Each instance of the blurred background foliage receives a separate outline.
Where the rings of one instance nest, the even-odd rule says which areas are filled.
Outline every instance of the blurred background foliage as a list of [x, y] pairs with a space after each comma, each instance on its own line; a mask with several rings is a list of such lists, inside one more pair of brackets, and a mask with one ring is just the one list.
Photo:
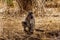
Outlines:
[[13, 0], [6, 0], [7, 4], [9, 7], [13, 7], [14, 5], [13, 4]]

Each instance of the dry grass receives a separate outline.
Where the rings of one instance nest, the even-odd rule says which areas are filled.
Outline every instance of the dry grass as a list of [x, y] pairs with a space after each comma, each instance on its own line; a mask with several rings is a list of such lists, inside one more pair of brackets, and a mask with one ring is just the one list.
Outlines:
[[[36, 31], [35, 29], [34, 34], [31, 35], [26, 34], [23, 30], [22, 22], [25, 18], [27, 14], [26, 14], [27, 12], [24, 11], [24, 10], [22, 10], [21, 9], [19, 10], [19, 7], [16, 2], [14, 1], [14, 7], [13, 8], [9, 8], [9, 11], [10, 13], [8, 13], [8, 11], [6, 11], [0, 14], [0, 26], [1, 28], [0, 28], [0, 32], [1, 34], [0, 34], [0, 40], [58, 40], [58, 38], [60, 38], [60, 33], [59, 32], [60, 32], [60, 20], [59, 17], [50, 17], [51, 16], [47, 17], [46, 15], [45, 17], [38, 16], [37, 17], [35, 16], [35, 28], [40, 30], [41, 29], [41, 30], [44, 30], [44, 32], [41, 32], [41, 31]], [[53, 32], [59, 31], [57, 33], [59, 33], [59, 36], [57, 37], [56, 36], [52, 36], [47, 33], [49, 33], [52, 32], [53, 33]], [[35, 14], [34, 14], [35, 15]], [[60, 39], [59, 40], [60, 40]]]

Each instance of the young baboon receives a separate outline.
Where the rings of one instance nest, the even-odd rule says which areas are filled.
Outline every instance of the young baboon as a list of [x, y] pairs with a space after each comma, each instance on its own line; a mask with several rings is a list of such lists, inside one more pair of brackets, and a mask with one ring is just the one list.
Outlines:
[[[24, 31], [28, 31], [29, 34], [33, 34], [35, 24], [35, 20], [33, 16], [33, 13], [31, 12], [29, 12], [25, 20], [25, 22], [23, 22], [24, 30]], [[25, 29], [28, 28], [28, 30]]]

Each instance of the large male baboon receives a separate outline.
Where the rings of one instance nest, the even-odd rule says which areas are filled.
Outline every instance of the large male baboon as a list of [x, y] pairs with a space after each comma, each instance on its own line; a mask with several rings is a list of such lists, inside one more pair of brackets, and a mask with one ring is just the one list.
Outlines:
[[[33, 16], [33, 13], [31, 12], [29, 12], [25, 20], [25, 22], [22, 22], [24, 27], [24, 31], [29, 33], [32, 34], [33, 34], [35, 24], [35, 20]], [[27, 27], [28, 29], [29, 30], [26, 29]]]

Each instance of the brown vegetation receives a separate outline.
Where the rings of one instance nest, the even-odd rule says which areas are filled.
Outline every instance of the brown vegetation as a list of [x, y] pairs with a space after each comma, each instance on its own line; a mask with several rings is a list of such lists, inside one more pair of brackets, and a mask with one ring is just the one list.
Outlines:
[[[60, 10], [59, 8], [50, 8], [52, 7], [48, 8], [45, 8], [43, 4], [42, 6], [42, 1], [40, 0], [28, 0], [30, 1], [26, 0], [27, 1], [23, 0], [14, 0], [13, 3], [14, 7], [8, 7], [4, 1], [4, 3], [0, 2], [0, 12], [2, 8], [2, 10], [5, 10], [1, 12], [0, 13], [0, 40], [60, 40], [59, 38], [60, 38], [60, 11], [58, 10]], [[25, 17], [26, 18], [28, 10], [29, 12], [30, 10], [34, 13], [35, 21], [35, 30], [33, 34], [31, 35], [26, 34], [23, 30], [22, 21], [24, 21]], [[16, 3], [16, 1], [17, 1], [17, 2]], [[20, 5], [20, 3], [21, 3], [21, 4]], [[55, 14], [56, 14], [56, 15], [55, 16]], [[58, 11], [59, 11], [59, 12], [58, 12]]]

